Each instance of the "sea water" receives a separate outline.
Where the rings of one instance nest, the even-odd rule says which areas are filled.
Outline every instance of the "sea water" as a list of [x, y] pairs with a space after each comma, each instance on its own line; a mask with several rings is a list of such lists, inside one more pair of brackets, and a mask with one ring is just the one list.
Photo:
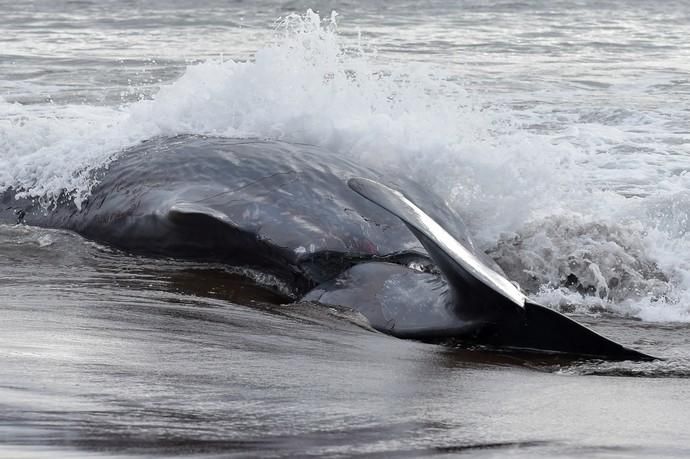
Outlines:
[[[3, 372], [0, 376], [1, 429], [8, 455], [45, 453], [172, 454], [183, 444], [192, 453], [288, 451], [295, 454], [442, 453], [489, 451], [574, 455], [605, 454], [609, 446], [622, 454], [686, 454], [690, 440], [675, 432], [687, 418], [673, 400], [687, 400], [687, 390], [674, 383], [639, 383], [633, 376], [685, 377], [690, 374], [688, 330], [690, 319], [690, 174], [690, 6], [689, 2], [587, 1], [377, 1], [371, 2], [63, 1], [1, 2], [0, 12], [0, 189], [12, 187], [42, 201], [47, 210], [63, 191], [81, 203], [93, 186], [90, 171], [108, 164], [125, 148], [152, 137], [185, 133], [287, 140], [318, 145], [376, 169], [407, 175], [444, 199], [462, 215], [479, 245], [536, 301], [571, 314], [620, 341], [669, 360], [646, 364], [546, 364], [537, 372], [504, 368], [504, 361], [475, 363], [465, 353], [378, 336], [344, 311], [316, 310], [303, 306], [279, 312], [261, 306], [259, 289], [229, 281], [224, 268], [149, 259], [118, 253], [64, 232], [18, 227], [0, 227], [0, 284]], [[619, 436], [589, 431], [585, 419], [599, 427], [612, 421], [600, 413], [575, 421], [572, 432], [558, 425], [556, 411], [528, 421], [545, 429], [541, 436], [520, 428], [526, 409], [539, 411], [539, 398], [523, 400], [509, 388], [531, 383], [552, 402], [560, 396], [554, 386], [573, 384], [573, 391], [558, 407], [572, 420], [597, 404], [580, 401], [608, 387], [603, 380], [583, 377], [604, 374], [624, 394], [607, 402], [611, 413], [631, 410]], [[650, 441], [638, 440], [650, 409], [666, 415]], [[495, 416], [484, 417], [506, 390], [510, 401]], [[388, 382], [403, 373], [410, 378], [390, 395]], [[625, 408], [646, 395], [657, 401], [651, 407]], [[459, 379], [469, 381], [470, 392], [458, 393]], [[416, 408], [396, 406], [413, 400]]]

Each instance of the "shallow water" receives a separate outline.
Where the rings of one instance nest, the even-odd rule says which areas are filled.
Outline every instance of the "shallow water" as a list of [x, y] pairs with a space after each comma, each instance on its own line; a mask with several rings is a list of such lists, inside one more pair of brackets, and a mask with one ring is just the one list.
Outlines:
[[679, 337], [687, 334], [687, 325], [662, 327], [616, 319], [589, 321], [605, 334], [669, 360], [649, 363], [574, 363], [458, 349], [395, 339], [372, 331], [354, 314], [311, 304], [279, 305], [246, 282], [240, 283], [222, 267], [134, 257], [112, 251], [65, 232], [3, 226], [3, 251], [12, 262], [2, 264], [3, 314], [0, 351], [3, 371], [0, 380], [2, 451], [3, 455], [134, 455], [221, 454], [286, 456], [299, 455], [468, 455], [564, 456], [688, 454], [690, 445], [682, 432], [687, 413], [690, 342]]
[[687, 418], [690, 344], [686, 325], [661, 327], [617, 318], [585, 320], [607, 335], [669, 360], [649, 363], [619, 363], [575, 362], [459, 349], [400, 340], [373, 332], [355, 314], [311, 304], [275, 305], [277, 299], [217, 266], [129, 256], [97, 245], [66, 232], [2, 226], [3, 252], [12, 263], [2, 263], [0, 290], [3, 300], [0, 340], [1, 453], [6, 456], [103, 455], [213, 455], [322, 456], [391, 455], [411, 456], [443, 454], [491, 456], [508, 454], [517, 456], [668, 455], [684, 456], [690, 452], [690, 443], [683, 427]]
[[154, 136], [184, 133], [264, 137], [317, 144], [371, 166], [414, 177], [457, 208], [483, 248], [539, 302], [566, 311], [607, 336], [665, 360], [643, 363], [572, 362], [402, 341], [373, 332], [353, 313], [310, 304], [277, 305], [282, 299], [239, 277], [225, 266], [138, 257], [105, 248], [66, 232], [0, 225], [0, 454], [7, 457], [199, 455], [206, 456], [411, 456], [440, 455], [553, 457], [688, 456], [688, 377], [690, 373], [690, 256], [688, 173], [690, 162], [690, 5], [686, 2], [442, 2], [162, 2], [0, 2], [0, 188], [21, 187], [47, 204], [65, 188], [79, 199], [89, 192], [89, 170], [100, 167], [123, 148]]

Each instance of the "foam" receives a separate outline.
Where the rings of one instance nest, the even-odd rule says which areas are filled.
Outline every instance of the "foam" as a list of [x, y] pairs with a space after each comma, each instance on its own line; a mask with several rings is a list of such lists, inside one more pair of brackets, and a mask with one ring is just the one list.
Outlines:
[[55, 106], [36, 106], [0, 101], [0, 189], [11, 187], [21, 190], [23, 195], [41, 198], [48, 203], [59, 196], [63, 190], [72, 194], [79, 203], [86, 196], [93, 184], [88, 171], [103, 165], [119, 150], [147, 137], [149, 130], [130, 122], [127, 113], [112, 108], [75, 105]]

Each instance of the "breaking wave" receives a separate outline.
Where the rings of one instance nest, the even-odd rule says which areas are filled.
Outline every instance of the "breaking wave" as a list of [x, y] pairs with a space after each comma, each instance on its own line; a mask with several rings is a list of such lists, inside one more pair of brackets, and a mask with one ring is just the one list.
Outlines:
[[257, 50], [252, 61], [240, 62], [220, 58], [189, 66], [177, 80], [161, 86], [156, 95], [122, 106], [23, 104], [0, 99], [0, 189], [14, 187], [48, 202], [67, 189], [79, 203], [92, 187], [89, 172], [107, 163], [126, 147], [154, 136], [186, 133], [279, 139], [320, 145], [377, 168], [411, 176], [446, 199], [465, 216], [478, 241], [503, 268], [536, 299], [554, 307], [613, 311], [652, 321], [690, 321], [690, 236], [686, 235], [690, 208], [688, 156], [681, 154], [688, 140], [668, 123], [677, 123], [670, 112], [637, 112], [621, 109], [579, 108], [569, 117], [555, 120], [542, 104], [514, 109], [464, 87], [461, 79], [437, 65], [387, 62], [367, 48], [366, 38], [346, 39], [338, 34], [335, 14], [323, 19], [311, 11], [303, 15], [291, 15], [280, 21], [270, 42]]

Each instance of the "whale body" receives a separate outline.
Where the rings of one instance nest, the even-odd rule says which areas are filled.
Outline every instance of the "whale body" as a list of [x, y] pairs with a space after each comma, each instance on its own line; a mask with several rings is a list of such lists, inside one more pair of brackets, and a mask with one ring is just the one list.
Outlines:
[[22, 224], [65, 229], [124, 250], [153, 255], [212, 260], [269, 274], [287, 287], [291, 299], [347, 307], [361, 313], [375, 329], [394, 336], [429, 341], [453, 340], [494, 347], [612, 359], [647, 359], [651, 357], [607, 339], [562, 314], [529, 301], [492, 260], [474, 245], [460, 216], [441, 199], [405, 177], [389, 177], [319, 147], [285, 142], [186, 135], [148, 140], [119, 154], [113, 162], [94, 173], [95, 185], [86, 201], [78, 207], [67, 195], [48, 210], [36, 200], [16, 197], [19, 190], [8, 190], [0, 196], [0, 224]]

